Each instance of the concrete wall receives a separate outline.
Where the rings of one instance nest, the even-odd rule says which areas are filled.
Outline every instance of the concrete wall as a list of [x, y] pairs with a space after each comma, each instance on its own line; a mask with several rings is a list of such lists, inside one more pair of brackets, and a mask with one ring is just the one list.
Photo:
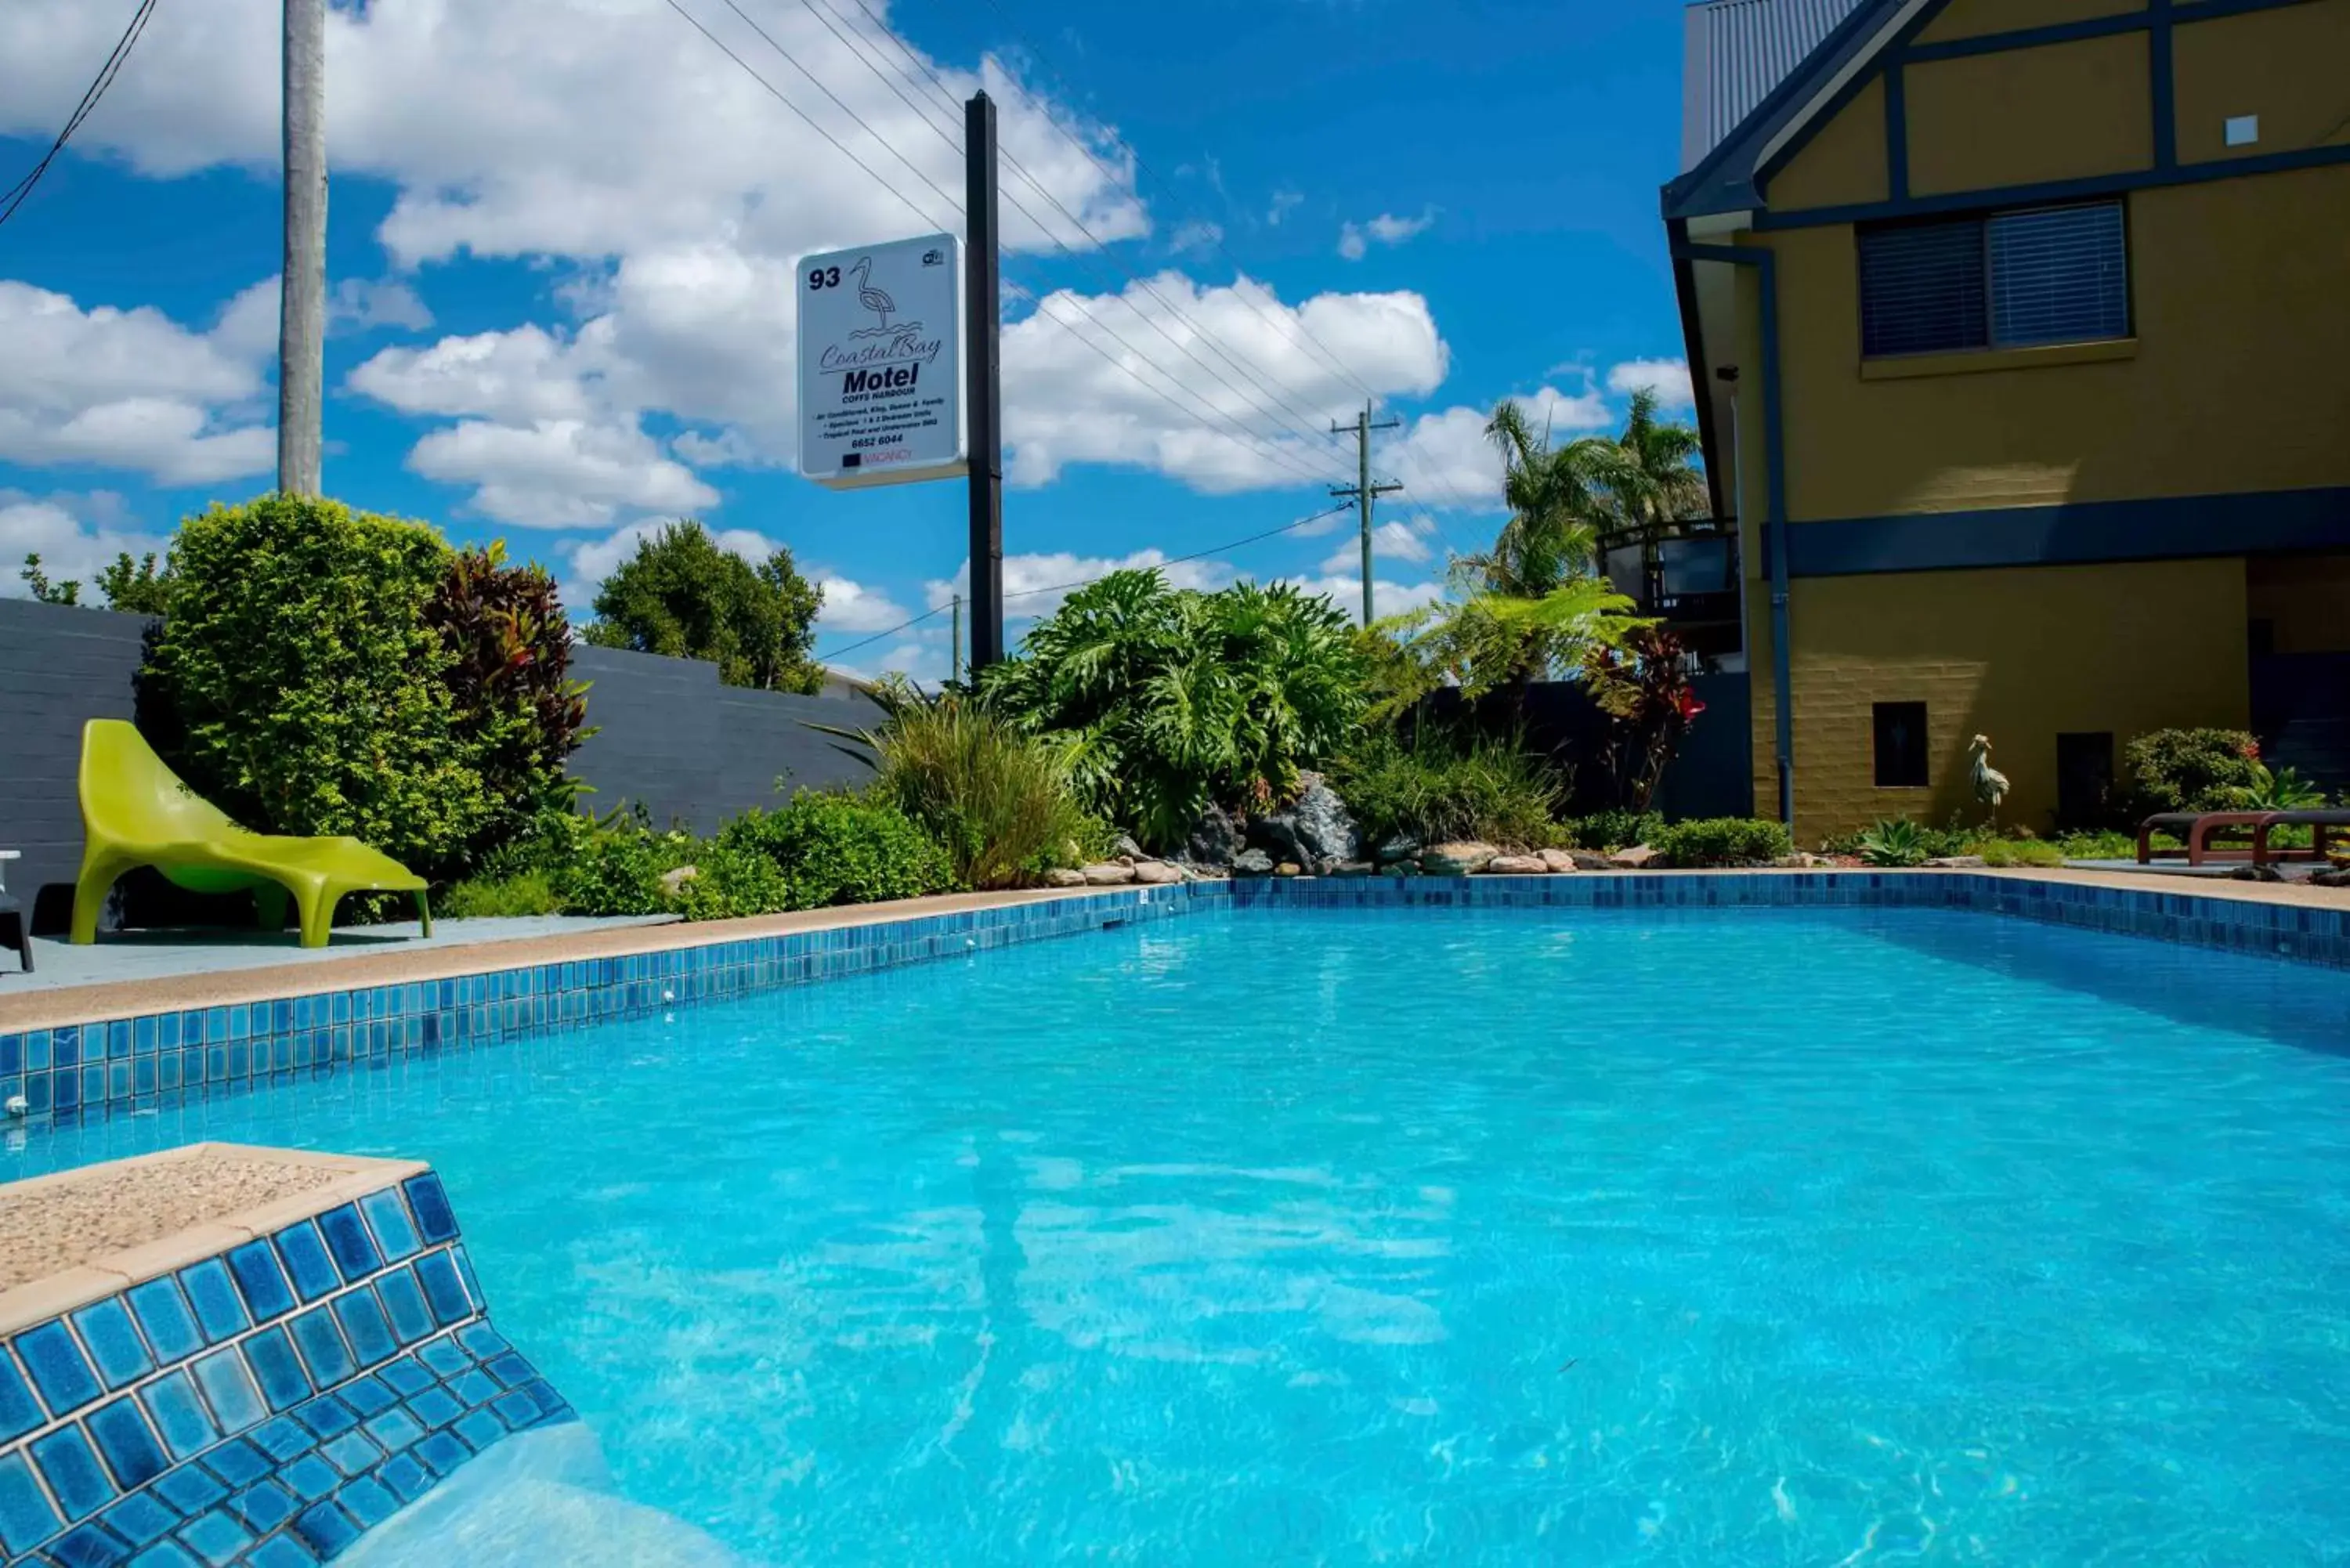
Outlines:
[[[583, 804], [595, 812], [641, 802], [658, 826], [677, 822], [703, 832], [748, 805], [776, 804], [778, 781], [789, 790], [858, 785], [871, 776], [871, 765], [809, 723], [859, 730], [879, 722], [880, 711], [864, 698], [806, 698], [723, 687], [709, 663], [585, 647], [575, 649], [574, 674], [589, 682], [588, 718], [600, 731], [574, 757], [571, 772], [594, 788]], [[61, 926], [83, 846], [77, 782], [82, 726], [89, 718], [135, 718], [133, 687], [149, 618], [0, 598], [0, 848], [17, 848], [23, 857], [0, 868], [9, 890], [34, 909], [43, 930]], [[36, 905], [37, 890], [55, 883], [68, 888]]]

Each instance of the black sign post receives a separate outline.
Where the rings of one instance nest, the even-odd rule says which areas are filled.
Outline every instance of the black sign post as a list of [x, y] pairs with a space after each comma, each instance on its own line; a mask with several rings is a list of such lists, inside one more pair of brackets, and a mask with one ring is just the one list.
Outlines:
[[983, 90], [966, 103], [966, 209], [968, 223], [966, 254], [966, 400], [969, 440], [970, 587], [972, 612], [970, 667], [974, 675], [1004, 657], [1002, 566], [1001, 317], [995, 105]]

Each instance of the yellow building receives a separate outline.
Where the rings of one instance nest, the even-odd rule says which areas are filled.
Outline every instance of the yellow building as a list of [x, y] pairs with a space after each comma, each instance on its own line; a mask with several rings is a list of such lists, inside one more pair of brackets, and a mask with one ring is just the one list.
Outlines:
[[2088, 815], [2132, 736], [2170, 725], [2257, 729], [2274, 753], [2345, 786], [2350, 761], [2350, 0], [1718, 0], [1690, 9], [1685, 171], [1663, 199], [1717, 514], [1738, 519], [1757, 807], [1792, 818], [1803, 841], [1898, 815], [1939, 822], [1970, 804], [1966, 746], [1981, 732], [2013, 787], [2002, 820], [2040, 827]]

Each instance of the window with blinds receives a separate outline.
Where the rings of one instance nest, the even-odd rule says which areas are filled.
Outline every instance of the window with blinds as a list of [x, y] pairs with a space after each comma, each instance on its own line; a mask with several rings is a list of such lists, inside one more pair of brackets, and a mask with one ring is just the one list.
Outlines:
[[2119, 202], [2031, 209], [1859, 231], [1863, 352], [1867, 358], [2119, 337], [2129, 332], [2125, 227]]

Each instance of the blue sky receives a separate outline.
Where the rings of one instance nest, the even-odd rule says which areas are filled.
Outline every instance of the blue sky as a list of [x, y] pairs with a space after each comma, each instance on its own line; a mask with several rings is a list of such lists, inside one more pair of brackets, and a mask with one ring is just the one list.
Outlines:
[[[853, 669], [944, 671], [947, 617], [874, 636], [944, 601], [964, 566], [964, 492], [953, 482], [835, 495], [795, 475], [792, 264], [806, 252], [952, 226], [961, 187], [950, 101], [984, 82], [1002, 103], [1009, 202], [1006, 313], [1007, 587], [1015, 592], [1216, 546], [1317, 510], [1353, 471], [1353, 447], [1325, 433], [1370, 390], [1404, 428], [1380, 439], [1374, 466], [1407, 488], [1382, 504], [1381, 613], [1434, 595], [1446, 554], [1491, 538], [1496, 469], [1477, 431], [1497, 398], [1528, 397], [1565, 433], [1610, 425], [1636, 383], [1687, 396], [1656, 191], [1676, 170], [1680, 7], [1671, 4], [1227, 0], [1174, 7], [1071, 6], [1061, 0], [735, 0], [773, 46], [722, 0], [679, 3], [871, 167], [861, 171], [659, 0], [375, 0], [336, 11], [329, 36], [331, 206], [327, 488], [352, 504], [432, 519], [459, 541], [494, 537], [553, 567], [579, 607], [641, 528], [691, 513], [749, 553], [783, 542], [829, 595], [818, 652]], [[0, 593], [28, 548], [68, 574], [161, 542], [180, 515], [273, 483], [277, 27], [275, 0], [163, 1], [112, 90], [0, 244]], [[10, 182], [47, 144], [130, 16], [132, 0], [15, 0], [0, 16], [0, 169]], [[1350, 524], [1335, 520], [1172, 568], [1187, 583], [1288, 576], [1355, 598]]]

